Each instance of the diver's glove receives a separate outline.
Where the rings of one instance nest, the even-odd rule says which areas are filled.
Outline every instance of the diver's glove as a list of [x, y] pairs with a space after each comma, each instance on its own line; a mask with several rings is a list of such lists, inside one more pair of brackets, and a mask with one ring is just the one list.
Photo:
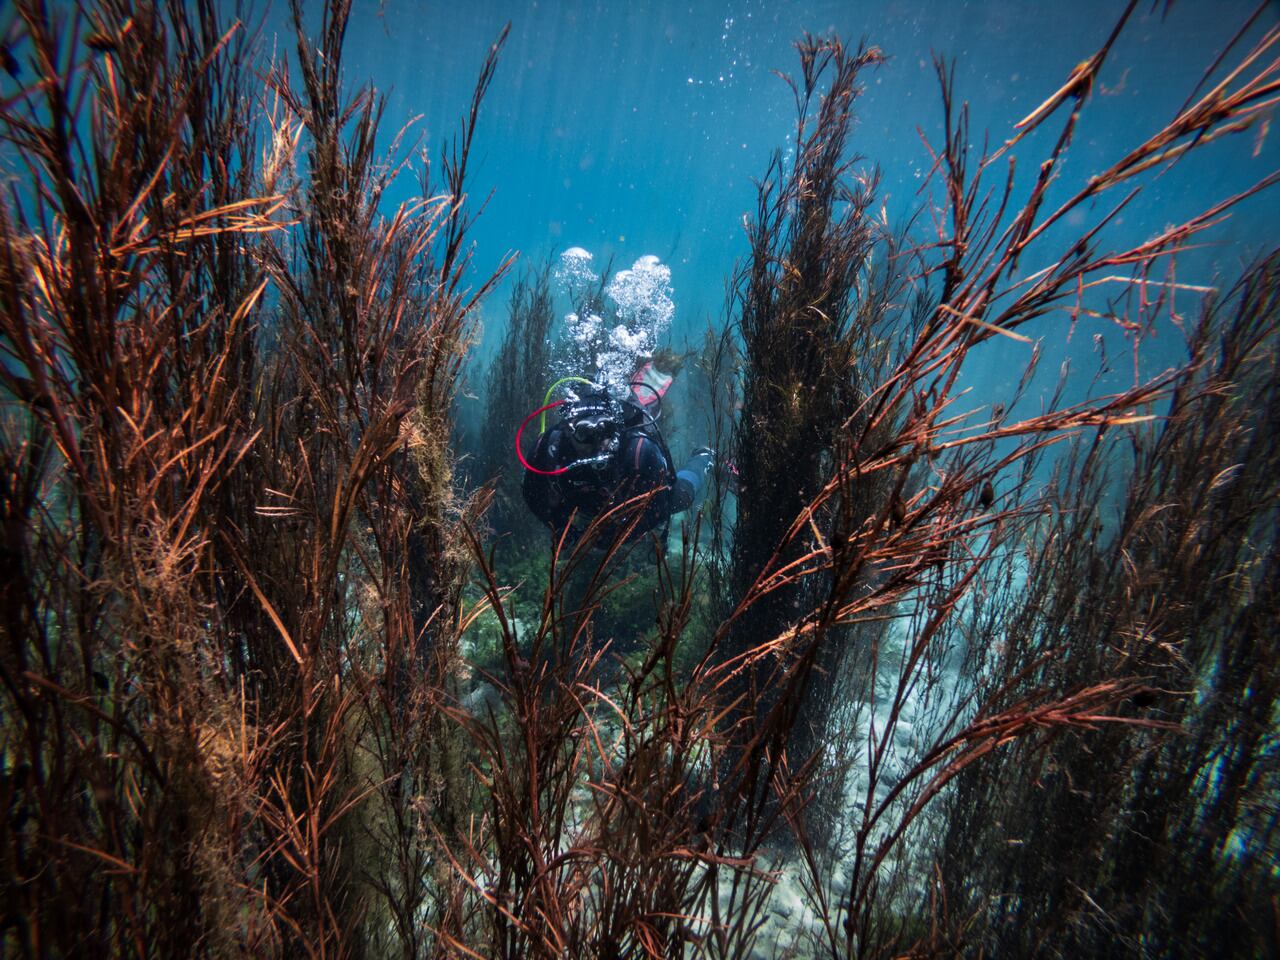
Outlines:
[[737, 495], [739, 489], [739, 472], [735, 462], [730, 458], [718, 456], [712, 448], [706, 447], [699, 447], [693, 453], [693, 457], [705, 457], [708, 468], [714, 467], [718, 480], [724, 489]]
[[704, 479], [716, 463], [716, 455], [714, 449], [704, 446], [693, 449], [690, 460], [685, 469], [699, 469]]
[[735, 463], [732, 459], [720, 457], [712, 447], [698, 447], [692, 452], [689, 465], [685, 469], [699, 469], [704, 480], [713, 468], [717, 477], [723, 488], [737, 495], [739, 488], [739, 473]]

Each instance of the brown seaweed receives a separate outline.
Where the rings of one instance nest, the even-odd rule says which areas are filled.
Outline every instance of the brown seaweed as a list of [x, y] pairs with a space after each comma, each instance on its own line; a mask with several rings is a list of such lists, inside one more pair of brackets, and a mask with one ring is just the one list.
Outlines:
[[[223, 19], [215, 4], [20, 3], [5, 48], [23, 68], [0, 100], [0, 136], [20, 178], [0, 204], [0, 835], [3, 952], [19, 956], [745, 957], [774, 940], [777, 956], [1126, 955], [1274, 951], [1276, 820], [1277, 263], [1272, 253], [1188, 327], [1186, 364], [1116, 393], [1026, 408], [1018, 391], [975, 408], [957, 386], [972, 354], [998, 337], [1027, 351], [1022, 390], [1037, 377], [1038, 353], [1021, 330], [1037, 318], [1084, 316], [1092, 286], [1122, 277], [1134, 294], [1111, 305], [1159, 316], [1173, 309], [1159, 269], [1226, 211], [1274, 183], [1275, 175], [1130, 248], [1108, 249], [1104, 226], [1160, 165], [1263, 120], [1278, 90], [1275, 30], [1250, 49], [1230, 49], [1165, 128], [1048, 208], [1044, 204], [1117, 32], [995, 150], [977, 157], [948, 69], [939, 62], [945, 134], [934, 150], [935, 206], [896, 233], [877, 215], [876, 180], [850, 152], [857, 81], [879, 53], [806, 36], [799, 45], [796, 160], [768, 166], [732, 298], [733, 329], [701, 352], [715, 433], [733, 429], [739, 512], [732, 528], [714, 508], [685, 527], [679, 550], [629, 538], [645, 495], [509, 567], [489, 531], [516, 525], [498, 471], [500, 452], [454, 439], [453, 402], [474, 334], [474, 310], [498, 277], [469, 278], [468, 160], [502, 41], [494, 43], [436, 183], [399, 137], [385, 154], [377, 139], [385, 101], [340, 79], [349, 3], [332, 0], [312, 25], [294, 3], [294, 62], [267, 60], [253, 25]], [[497, 388], [535, 378], [551, 321], [544, 271], [518, 286], [488, 397], [492, 417], [515, 417], [531, 398]], [[785, 876], [800, 878], [805, 910], [781, 939], [769, 912]], [[1015, 191], [1013, 155], [1058, 123], [1030, 190]], [[392, 180], [416, 173], [417, 199], [388, 210]], [[630, 638], [611, 605], [625, 601], [647, 612]], [[1048, 228], [1076, 213], [1083, 224], [1063, 247]], [[466, 483], [457, 462], [469, 454], [481, 465]], [[1048, 491], [1038, 474], [1062, 450]]]

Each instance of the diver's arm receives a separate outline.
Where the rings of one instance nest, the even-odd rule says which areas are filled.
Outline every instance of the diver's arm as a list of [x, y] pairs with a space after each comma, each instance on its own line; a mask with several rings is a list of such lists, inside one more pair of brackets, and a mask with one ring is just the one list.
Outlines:
[[714, 452], [707, 448], [698, 448], [682, 468], [677, 472], [671, 495], [671, 512], [676, 513], [687, 509], [696, 502], [706, 478], [714, 462]]
[[654, 495], [637, 530], [647, 531], [658, 527], [666, 522], [671, 514], [686, 508], [688, 503], [680, 505], [681, 481], [672, 475], [672, 466], [661, 446], [644, 435], [640, 435], [629, 455], [632, 495], [653, 491]]

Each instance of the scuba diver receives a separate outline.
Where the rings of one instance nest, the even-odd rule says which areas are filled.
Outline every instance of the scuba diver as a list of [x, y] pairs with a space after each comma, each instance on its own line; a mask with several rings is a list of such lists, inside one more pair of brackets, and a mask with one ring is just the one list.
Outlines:
[[[569, 536], [571, 543], [591, 521], [615, 507], [643, 494], [653, 493], [629, 538], [657, 530], [665, 537], [671, 515], [693, 506], [715, 461], [714, 451], [705, 446], [694, 450], [687, 463], [678, 471], [657, 425], [662, 397], [672, 380], [649, 363], [635, 373], [628, 396], [616, 397], [607, 389], [584, 378], [569, 378], [588, 385], [582, 393], [545, 405], [528, 416], [516, 434], [516, 453], [526, 471], [521, 492], [531, 511], [557, 536], [576, 520]], [[532, 455], [527, 460], [519, 447], [521, 434], [532, 418], [543, 415], [542, 431]], [[609, 526], [599, 544], [607, 546], [610, 528], [615, 531], [634, 518], [628, 514]], [[546, 411], [560, 407], [560, 421], [546, 429]]]

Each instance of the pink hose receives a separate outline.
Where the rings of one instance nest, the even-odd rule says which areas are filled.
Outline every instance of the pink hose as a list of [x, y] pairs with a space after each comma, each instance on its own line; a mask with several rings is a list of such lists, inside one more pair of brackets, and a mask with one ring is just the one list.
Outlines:
[[526, 417], [517, 431], [515, 437], [515, 446], [518, 459], [525, 469], [536, 474], [546, 476], [553, 476], [565, 473], [569, 469], [569, 465], [549, 471], [539, 469], [531, 465], [526, 459], [521, 450], [521, 437], [524, 429], [532, 419], [545, 412], [566, 402], [562, 399], [548, 404], [535, 410]]

